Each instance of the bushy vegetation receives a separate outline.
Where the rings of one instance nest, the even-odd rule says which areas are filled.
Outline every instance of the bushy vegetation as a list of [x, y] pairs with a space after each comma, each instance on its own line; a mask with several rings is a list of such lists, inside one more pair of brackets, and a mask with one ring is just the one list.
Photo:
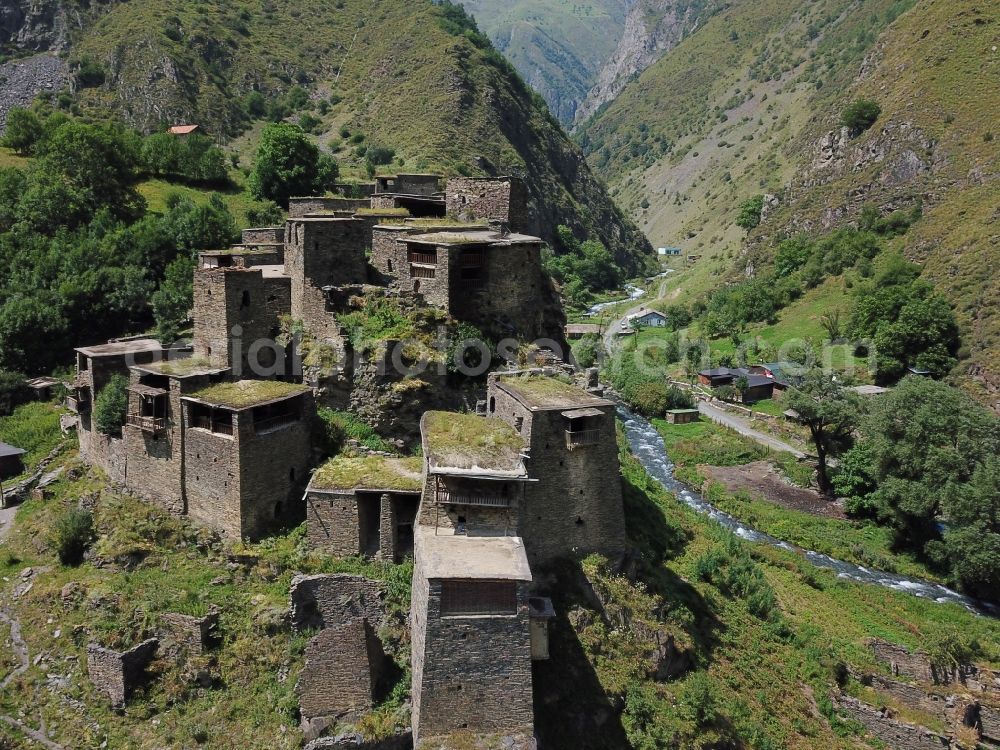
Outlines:
[[395, 452], [395, 446], [380, 436], [369, 426], [352, 413], [337, 411], [322, 406], [317, 412], [320, 421], [315, 443], [327, 457], [339, 454], [344, 448], [349, 440], [355, 440], [370, 450], [390, 452]]
[[103, 434], [117, 437], [121, 437], [121, 431], [125, 421], [128, 404], [127, 377], [116, 373], [108, 381], [95, 398], [92, 417], [95, 429]]
[[587, 307], [593, 300], [593, 293], [621, 288], [624, 278], [623, 272], [612, 255], [603, 244], [596, 240], [590, 239], [580, 242], [569, 227], [561, 225], [557, 229], [559, 244], [558, 252], [547, 254], [545, 258], [545, 268], [554, 279], [562, 285], [563, 295], [570, 305], [579, 308]]
[[954, 313], [946, 300], [934, 291], [934, 286], [919, 277], [920, 268], [898, 256], [888, 256], [873, 279], [863, 281], [856, 287], [848, 331], [854, 339], [867, 341], [877, 355], [877, 377], [880, 382], [893, 382], [905, 374], [906, 368], [911, 366], [928, 371], [938, 377], [946, 375], [955, 364], [959, 343], [959, 335]]
[[72, 508], [59, 517], [55, 523], [53, 542], [59, 562], [68, 566], [78, 566], [83, 560], [84, 555], [94, 538], [94, 529], [93, 516], [89, 511]]
[[11, 415], [17, 406], [30, 400], [32, 393], [25, 381], [25, 377], [22, 373], [3, 370], [0, 370], [0, 417]]
[[318, 148], [306, 135], [302, 128], [288, 123], [277, 123], [266, 126], [262, 134], [253, 171], [249, 178], [248, 186], [252, 195], [261, 200], [270, 200], [286, 208], [290, 197], [322, 194], [333, 187], [339, 173], [336, 162], [327, 154], [321, 154]]
[[113, 123], [87, 124], [51, 114], [41, 138], [34, 145], [35, 156], [24, 169], [0, 168], [0, 261], [7, 270], [0, 278], [0, 366], [32, 373], [46, 372], [60, 362], [73, 344], [93, 342], [150, 325], [152, 317], [148, 302], [163, 279], [167, 266], [182, 256], [190, 260], [199, 249], [223, 246], [236, 239], [235, 222], [219, 199], [196, 205], [192, 201], [168, 198], [166, 212], [160, 215], [149, 213], [136, 185], [142, 174], [141, 139], [135, 132]]
[[841, 117], [841, 124], [848, 128], [856, 135], [861, 133], [870, 128], [876, 122], [882, 111], [878, 103], [869, 99], [859, 99], [854, 101], [845, 108]]
[[694, 404], [689, 394], [668, 383], [668, 367], [678, 361], [679, 355], [676, 334], [668, 334], [662, 339], [649, 346], [638, 347], [634, 339], [621, 346], [605, 372], [617, 391], [640, 413], [649, 417], [662, 417], [667, 409], [691, 408]]
[[741, 206], [736, 220], [736, 224], [748, 232], [760, 225], [764, 201], [763, 195], [757, 195], [744, 202]]
[[855, 514], [873, 517], [894, 530], [898, 546], [917, 552], [966, 591], [996, 600], [1000, 587], [1000, 454], [1000, 421], [957, 389], [926, 378], [909, 377], [872, 404], [860, 425], [861, 440], [845, 457], [843, 470], [836, 480], [837, 490], [848, 497], [848, 508]]

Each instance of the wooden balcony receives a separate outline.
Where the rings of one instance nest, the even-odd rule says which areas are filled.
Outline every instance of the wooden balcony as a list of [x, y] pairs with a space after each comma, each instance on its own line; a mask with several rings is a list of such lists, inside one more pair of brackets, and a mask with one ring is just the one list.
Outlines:
[[274, 431], [286, 426], [299, 422], [301, 418], [298, 413], [290, 413], [288, 414], [281, 414], [255, 421], [254, 426], [255, 433], [260, 434]]
[[217, 433], [232, 436], [234, 433], [234, 425], [230, 422], [226, 422], [214, 421], [207, 417], [201, 416], [195, 416], [192, 421], [194, 427], [207, 430], [213, 433]]
[[437, 257], [436, 253], [424, 253], [413, 251], [408, 252], [408, 261], [413, 264], [437, 265]]
[[481, 507], [506, 508], [511, 507], [511, 498], [505, 495], [475, 492], [455, 492], [439, 489], [436, 494], [436, 500], [439, 505], [457, 505]]
[[167, 430], [168, 425], [166, 417], [158, 417], [146, 416], [135, 414], [128, 414], [126, 417], [126, 423], [130, 426], [136, 427], [145, 432], [156, 433]]
[[566, 431], [566, 446], [571, 450], [580, 447], [590, 446], [598, 444], [600, 440], [600, 429], [587, 429], [576, 431]]

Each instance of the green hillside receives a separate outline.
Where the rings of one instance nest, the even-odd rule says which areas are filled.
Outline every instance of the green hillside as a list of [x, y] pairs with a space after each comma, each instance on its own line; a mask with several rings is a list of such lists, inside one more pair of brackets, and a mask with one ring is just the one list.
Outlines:
[[614, 51], [622, 32], [626, 14], [630, 3], [625, 0], [542, 0], [506, 0], [499, 2], [491, 0], [464, 0], [463, 5], [475, 17], [481, 28], [521, 73], [525, 80], [545, 98], [553, 112], [564, 124], [572, 123], [577, 108], [593, 85], [601, 67]]
[[[963, 336], [960, 367], [954, 374], [988, 403], [1000, 382], [995, 364], [1000, 331], [989, 304], [1000, 292], [989, 258], [997, 231], [991, 229], [997, 198], [994, 164], [1000, 151], [993, 135], [997, 99], [995, 43], [1000, 15], [995, 8], [969, 2], [890, 0], [862, 3], [832, 0], [805, 5], [784, 0], [732, 3], [643, 74], [610, 106], [586, 124], [579, 139], [596, 171], [610, 183], [612, 194], [641, 225], [654, 244], [677, 246], [696, 259], [681, 263], [675, 300], [689, 300], [743, 274], [758, 275], [768, 268], [776, 241], [801, 231], [819, 235], [855, 221], [866, 204], [883, 214], [922, 207], [923, 215], [904, 236], [891, 240], [887, 246], [922, 264], [924, 277], [934, 283], [956, 308]], [[874, 127], [856, 137], [840, 131], [841, 113], [852, 100], [873, 98], [883, 110]], [[741, 202], [756, 194], [772, 195], [760, 226], [748, 237], [735, 222]]]
[[258, 0], [241, 4], [157, 0], [141, 3], [114, 2], [89, 11], [82, 29], [72, 35], [68, 57], [77, 74], [77, 93], [59, 101], [85, 117], [114, 113], [144, 131], [155, 130], [170, 122], [196, 121], [222, 140], [245, 133], [234, 145], [246, 165], [261, 120], [281, 118], [304, 123], [324, 148], [336, 153], [346, 174], [364, 175], [367, 149], [391, 150], [391, 161], [378, 169], [472, 174], [515, 173], [525, 177], [534, 207], [535, 230], [549, 237], [557, 224], [570, 224], [580, 236], [591, 234], [601, 239], [633, 274], [642, 264], [640, 256], [649, 249], [645, 239], [620, 215], [547, 108], [456, 6], [419, 2], [305, 1], [287, 5]]

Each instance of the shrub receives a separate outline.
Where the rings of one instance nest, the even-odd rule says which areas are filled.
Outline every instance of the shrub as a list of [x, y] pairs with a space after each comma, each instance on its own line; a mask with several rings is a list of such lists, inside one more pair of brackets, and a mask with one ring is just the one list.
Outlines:
[[873, 125], [881, 114], [881, 108], [876, 101], [865, 99], [860, 99], [851, 103], [842, 113], [841, 123], [848, 128], [856, 135], [865, 131]]
[[121, 429], [125, 422], [127, 407], [127, 389], [128, 381], [123, 375], [115, 374], [108, 382], [96, 397], [93, 409], [93, 418], [96, 429], [103, 434], [121, 437]]
[[95, 88], [104, 84], [106, 76], [104, 69], [98, 62], [88, 58], [84, 58], [79, 61], [77, 70], [75, 76], [77, 84], [80, 88]]
[[736, 224], [748, 232], [757, 227], [761, 222], [764, 200], [763, 195], [757, 195], [745, 201], [741, 206], [736, 220]]
[[25, 376], [21, 373], [10, 371], [0, 370], [0, 416], [9, 416], [17, 406], [30, 400], [32, 394], [25, 382]]
[[711, 725], [717, 717], [717, 703], [714, 684], [710, 677], [704, 672], [696, 672], [685, 681], [680, 698], [680, 709], [685, 718], [693, 722], [699, 727], [705, 727]]
[[60, 563], [69, 566], [79, 565], [83, 560], [84, 554], [94, 539], [93, 515], [87, 511], [74, 508], [59, 517], [55, 523], [53, 543]]

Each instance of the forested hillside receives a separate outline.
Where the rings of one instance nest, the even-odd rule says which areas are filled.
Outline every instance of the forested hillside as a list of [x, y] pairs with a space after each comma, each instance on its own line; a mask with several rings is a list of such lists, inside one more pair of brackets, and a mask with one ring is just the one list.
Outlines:
[[337, 155], [346, 174], [394, 170], [484, 174], [511, 173], [522, 175], [528, 184], [538, 232], [551, 239], [558, 224], [570, 225], [581, 239], [591, 235], [603, 242], [630, 274], [640, 268], [649, 244], [616, 209], [546, 107], [457, 6], [418, 2], [307, 1], [284, 5], [263, 0], [246, 3], [161, 2], [92, 4], [46, 0], [30, 13], [3, 18], [0, 44], [8, 54], [43, 48], [62, 49], [74, 84], [57, 95], [57, 105], [88, 119], [115, 115], [146, 133], [171, 122], [195, 121], [220, 140], [238, 137], [232, 148], [248, 155], [255, 146], [260, 122], [285, 118], [302, 124], [325, 150]]

